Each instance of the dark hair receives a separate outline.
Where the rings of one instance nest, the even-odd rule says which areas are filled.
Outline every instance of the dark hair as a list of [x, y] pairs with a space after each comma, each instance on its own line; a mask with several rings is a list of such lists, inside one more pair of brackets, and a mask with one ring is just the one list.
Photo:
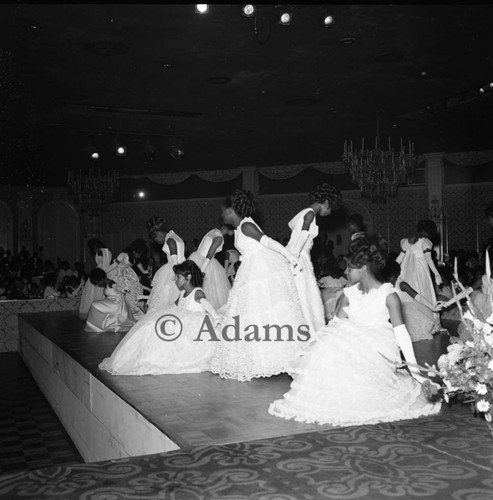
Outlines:
[[379, 280], [381, 277], [381, 273], [385, 266], [388, 254], [387, 242], [381, 235], [371, 234], [367, 234], [353, 241], [350, 247], [349, 266], [355, 268], [360, 268], [366, 265], [372, 274], [374, 274]]
[[146, 223], [146, 228], [148, 232], [151, 239], [156, 232], [166, 232], [167, 230], [166, 223], [165, 219], [162, 218], [157, 216], [152, 216]]
[[247, 190], [236, 189], [233, 194], [227, 197], [223, 204], [225, 208], [232, 208], [238, 216], [242, 217], [242, 218], [251, 216], [255, 210], [256, 204], [253, 193]]
[[422, 220], [418, 221], [417, 226], [417, 232], [419, 233], [426, 232], [431, 240], [435, 239], [437, 235], [437, 228], [435, 223], [431, 220], [425, 219], [426, 220]]
[[91, 272], [89, 276], [89, 279], [92, 284], [96, 286], [100, 287], [104, 286], [104, 282], [107, 276], [105, 271], [99, 268], [94, 268]]
[[349, 216], [348, 220], [348, 224], [355, 225], [358, 229], [362, 230], [366, 229], [364, 224], [362, 215], [358, 213], [354, 213]]
[[340, 208], [342, 201], [342, 197], [340, 191], [327, 183], [324, 183], [319, 185], [313, 190], [309, 193], [309, 203], [324, 203], [328, 200], [329, 208], [333, 210]]
[[202, 286], [204, 277], [204, 273], [202, 273], [200, 269], [194, 261], [190, 260], [186, 260], [182, 263], [173, 266], [173, 273], [178, 274], [185, 276], [191, 275], [191, 282], [192, 286], [197, 287]]
[[396, 280], [400, 274], [401, 270], [401, 266], [393, 259], [388, 258], [385, 267], [381, 270], [381, 275], [384, 281], [391, 282]]
[[106, 247], [102, 241], [96, 238], [92, 238], [88, 240], [87, 245], [92, 255], [95, 255], [98, 249], [106, 248]]
[[485, 209], [485, 216], [488, 217], [493, 217], [493, 201], [491, 201], [487, 206]]

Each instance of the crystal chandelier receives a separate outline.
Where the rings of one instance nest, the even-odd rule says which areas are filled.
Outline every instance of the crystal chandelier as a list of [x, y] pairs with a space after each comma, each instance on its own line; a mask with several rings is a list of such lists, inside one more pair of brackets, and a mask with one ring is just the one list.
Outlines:
[[398, 192], [398, 186], [406, 184], [409, 177], [414, 170], [417, 162], [414, 150], [414, 143], [408, 141], [408, 148], [407, 153], [401, 137], [399, 150], [394, 150], [389, 136], [387, 151], [382, 148], [378, 132], [378, 119], [377, 121], [377, 132], [374, 149], [365, 148], [364, 138], [362, 138], [361, 149], [353, 148], [353, 142], [345, 141], [344, 146], [343, 161], [347, 171], [351, 176], [353, 182], [359, 186], [362, 198], [370, 199], [374, 203], [385, 203], [388, 197], [396, 197]]
[[73, 198], [75, 203], [80, 207], [81, 211], [87, 213], [91, 216], [97, 216], [108, 210], [110, 202], [114, 199], [119, 187], [119, 174], [115, 171], [109, 172], [102, 175], [100, 171], [96, 174], [91, 170], [85, 173], [72, 171], [69, 171], [67, 185], [70, 193]]

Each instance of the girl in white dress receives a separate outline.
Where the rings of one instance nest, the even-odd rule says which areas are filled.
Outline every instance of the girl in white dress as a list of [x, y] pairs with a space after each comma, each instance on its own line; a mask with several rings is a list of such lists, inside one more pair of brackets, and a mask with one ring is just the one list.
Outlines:
[[[430, 220], [420, 220], [417, 225], [417, 232], [413, 236], [401, 240], [401, 252], [396, 261], [401, 267], [401, 271], [396, 283], [396, 288], [400, 289], [400, 283], [405, 282], [430, 304], [435, 305], [437, 300], [433, 283], [431, 278], [430, 271], [434, 274], [436, 285], [439, 286], [442, 282], [441, 277], [433, 261], [431, 253], [433, 248], [433, 244], [430, 238], [434, 238], [437, 233], [436, 224]], [[440, 330], [440, 323], [439, 314], [435, 312], [433, 314], [434, 323], [429, 332], [430, 335]], [[406, 293], [400, 295], [403, 302], [412, 302], [414, 299]]]
[[279, 243], [265, 235], [251, 217], [256, 206], [250, 191], [236, 190], [234, 194], [226, 199], [222, 211], [223, 221], [235, 226], [235, 248], [241, 252], [241, 262], [226, 304], [221, 312], [225, 317], [222, 332], [222, 338], [211, 361], [211, 371], [225, 378], [246, 381], [256, 377], [266, 377], [285, 372], [289, 372], [296, 361], [302, 346], [309, 338], [308, 327], [304, 319], [292, 272], [292, 266], [298, 266], [298, 260]]
[[174, 282], [174, 277], [173, 266], [181, 263], [186, 259], [184, 254], [185, 248], [184, 242], [173, 230], [167, 231], [165, 220], [159, 217], [151, 217], [146, 225], [150, 238], [156, 242], [163, 245], [162, 250], [166, 254], [168, 262], [159, 268], [155, 274], [152, 281], [152, 289], [147, 302], [147, 312], [155, 309], [160, 310], [173, 303], [178, 299], [179, 292]]
[[[104, 299], [104, 288], [94, 286], [88, 279], [84, 287], [79, 307], [79, 316], [82, 320], [86, 320], [91, 305], [94, 301]], [[97, 268], [101, 269], [105, 271], [110, 265], [112, 260], [112, 255], [110, 250], [106, 248], [100, 240], [95, 238], [88, 241], [88, 245], [90, 252], [94, 256]]]
[[102, 269], [96, 268], [90, 274], [89, 281], [95, 286], [103, 289], [105, 298], [100, 300], [94, 301], [91, 305], [88, 314], [84, 330], [87, 332], [93, 332], [97, 333], [110, 332], [127, 331], [134, 325], [136, 321], [132, 314], [130, 306], [123, 292], [119, 290], [117, 285]]
[[143, 293], [143, 288], [136, 273], [132, 268], [128, 253], [122, 251], [106, 271], [108, 278], [115, 282], [116, 290], [124, 294], [133, 316], [135, 320], [140, 319], [144, 314], [138, 302]]
[[299, 258], [302, 272], [296, 273], [294, 277], [305, 319], [310, 327], [310, 332], [315, 332], [325, 325], [325, 313], [320, 290], [315, 275], [310, 253], [314, 238], [318, 236], [319, 229], [316, 220], [316, 216], [327, 216], [340, 206], [341, 198], [339, 191], [325, 182], [319, 186], [309, 194], [310, 207], [304, 209], [291, 219], [288, 225], [291, 230], [291, 236], [286, 248], [296, 257]]
[[205, 275], [203, 286], [203, 290], [213, 307], [217, 309], [224, 305], [227, 300], [231, 286], [224, 268], [214, 256], [223, 249], [224, 239], [222, 232], [218, 229], [211, 229], [202, 239], [196, 251], [189, 256], [189, 260], [194, 261]]
[[209, 319], [207, 328], [213, 328], [219, 317], [212, 306], [206, 299], [203, 291], [200, 287], [204, 275], [193, 261], [187, 260], [173, 267], [175, 285], [180, 293], [176, 303], [161, 310], [151, 310], [139, 323], [140, 327], [131, 329], [116, 348], [111, 357], [104, 359], [98, 367], [115, 375], [149, 375], [195, 373], [206, 371], [209, 366], [209, 360], [218, 342], [207, 341], [207, 336], [202, 338], [200, 333], [207, 315]]
[[309, 423], [328, 424], [343, 426], [368, 424], [414, 418], [439, 412], [441, 404], [430, 402], [421, 386], [424, 380], [417, 367], [411, 368], [411, 373], [402, 367], [400, 350], [408, 363], [416, 364], [413, 348], [402, 318], [399, 299], [391, 283], [384, 283], [377, 277], [384, 266], [387, 250], [385, 241], [376, 235], [361, 236], [353, 244], [349, 264], [348, 279], [353, 285], [345, 288], [342, 306], [336, 318], [323, 328], [316, 341], [301, 359], [289, 392], [270, 405], [269, 413], [275, 416]]

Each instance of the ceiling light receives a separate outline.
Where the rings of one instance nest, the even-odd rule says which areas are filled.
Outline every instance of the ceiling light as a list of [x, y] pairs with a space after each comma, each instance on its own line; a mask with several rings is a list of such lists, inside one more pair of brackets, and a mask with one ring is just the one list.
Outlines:
[[490, 82], [489, 85], [490, 88], [493, 88], [493, 82]]
[[138, 197], [141, 199], [145, 198], [145, 192], [141, 191], [139, 192], [138, 193]]
[[288, 26], [291, 24], [292, 18], [292, 13], [289, 11], [286, 10], [282, 11], [279, 17], [279, 24], [284, 26]]
[[479, 90], [480, 93], [483, 94], [485, 93], [485, 89], [481, 87]]
[[126, 152], [127, 153], [126, 147], [121, 144], [116, 140], [114, 142], [113, 148], [117, 156], [126, 156]]
[[86, 151], [90, 157], [93, 161], [97, 161], [99, 158], [99, 154], [94, 146], [91, 141], [90, 139], [86, 147]]
[[95, 161], [99, 159], [99, 153], [97, 152], [93, 152], [91, 155], [91, 159]]
[[204, 14], [208, 13], [209, 9], [209, 5], [207, 4], [196, 4], [195, 7], [195, 12], [200, 14]]
[[324, 26], [327, 27], [328, 27], [334, 24], [335, 20], [333, 16], [329, 15], [326, 15], [324, 19]]
[[255, 13], [255, 6], [252, 4], [245, 4], [242, 8], [242, 15], [246, 17], [253, 17]]

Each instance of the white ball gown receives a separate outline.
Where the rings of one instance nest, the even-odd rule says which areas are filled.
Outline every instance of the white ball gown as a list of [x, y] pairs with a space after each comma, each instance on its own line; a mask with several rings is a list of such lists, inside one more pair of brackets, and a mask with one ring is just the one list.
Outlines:
[[173, 231], [169, 231], [166, 236], [162, 249], [167, 256], [168, 262], [159, 268], [155, 274], [152, 281], [152, 289], [147, 301], [148, 313], [155, 309], [160, 310], [171, 304], [175, 303], [179, 295], [179, 291], [174, 282], [174, 274], [173, 269], [174, 263], [171, 262], [171, 256], [168, 244], [168, 241], [171, 237], [176, 243], [177, 251], [175, 264], [180, 264], [185, 260], [184, 251], [184, 241]]
[[[298, 327], [308, 331], [289, 263], [283, 256], [269, 249], [253, 238], [244, 235], [241, 229], [244, 223], [251, 223], [258, 227], [251, 217], [245, 217], [235, 231], [235, 247], [241, 252], [241, 262], [226, 304], [219, 312], [225, 317], [222, 332], [228, 329], [227, 338], [233, 338], [238, 331], [240, 340], [234, 341], [220, 340], [212, 357], [210, 371], [224, 378], [246, 381], [256, 377], [268, 377], [281, 373], [289, 372], [296, 361], [300, 352], [306, 345], [306, 336], [297, 335]], [[264, 325], [287, 325], [281, 332], [281, 341], [272, 340], [277, 338], [275, 330], [271, 330], [270, 341], [245, 340], [245, 338], [254, 339], [254, 329], [258, 329], [258, 338], [265, 339]], [[293, 341], [288, 341], [290, 330]]]
[[[223, 266], [218, 262], [216, 258], [212, 258], [204, 271], [204, 281], [202, 287], [207, 298], [214, 308], [218, 309], [226, 303], [231, 286]], [[224, 241], [221, 231], [217, 229], [213, 229], [204, 236], [196, 251], [189, 256], [189, 260], [193, 261], [200, 267], [204, 262], [214, 238], [221, 237], [222, 242], [216, 250], [216, 254], [222, 250]]]
[[136, 321], [132, 314], [130, 306], [124, 294], [109, 286], [104, 289], [105, 299], [95, 301], [91, 305], [88, 314], [84, 330], [87, 332], [93, 332], [97, 333], [108, 332], [128, 331], [134, 325]]
[[[407, 238], [401, 240], [401, 250], [404, 256], [400, 263], [401, 271], [395, 285], [396, 289], [400, 290], [399, 285], [403, 281], [407, 282], [414, 290], [425, 298], [431, 304], [435, 304], [437, 299], [430, 273], [430, 269], [425, 257], [425, 251], [430, 251], [433, 247], [432, 242], [427, 238], [420, 238], [413, 244], [412, 245]], [[413, 339], [419, 340], [432, 338], [432, 334], [440, 331], [440, 318], [438, 313], [434, 313], [421, 307], [421, 304], [409, 304], [415, 300], [407, 294], [399, 294], [403, 303], [403, 311], [405, 315], [405, 322]], [[424, 316], [420, 327], [420, 317], [422, 313]]]
[[[313, 246], [313, 240], [319, 234], [319, 229], [315, 217], [308, 229], [309, 236], [301, 251], [299, 258], [302, 267], [302, 271], [296, 274], [294, 278], [300, 299], [303, 312], [311, 332], [315, 332], [325, 325], [325, 321], [324, 306], [322, 300], [321, 293], [315, 275], [310, 252]], [[310, 207], [301, 211], [288, 223], [291, 233], [290, 239], [286, 248], [298, 257], [297, 253], [294, 249], [302, 230], [305, 216], [309, 211], [315, 212]]]
[[[139, 322], [139, 328], [133, 328], [123, 339], [109, 358], [105, 358], [98, 367], [115, 375], [150, 375], [196, 373], [207, 371], [210, 358], [217, 343], [208, 341], [209, 335], [200, 336], [204, 341], [196, 341], [204, 322], [206, 314], [201, 304], [196, 302], [195, 295], [202, 288], [195, 288], [188, 296], [184, 296], [184, 291], [179, 293], [178, 305], [170, 305], [162, 310], [154, 310], [148, 313]], [[175, 338], [180, 329], [181, 323], [181, 334]]]
[[440, 403], [432, 403], [421, 394], [421, 386], [405, 369], [397, 368], [401, 363], [400, 351], [394, 335], [386, 304], [387, 296], [395, 291], [390, 283], [384, 283], [377, 289], [362, 293], [357, 284], [343, 290], [350, 303], [345, 309], [349, 319], [336, 318], [322, 329], [316, 341], [301, 359], [289, 392], [270, 405], [269, 413], [275, 416], [307, 423], [330, 424], [340, 426], [349, 426], [416, 418], [422, 416], [435, 414], [440, 411]]
[[138, 277], [131, 265], [129, 261], [129, 257], [127, 253], [120, 253], [116, 260], [107, 270], [107, 277], [115, 282], [115, 290], [124, 294], [125, 300], [129, 307], [135, 321], [134, 322], [141, 318], [144, 314], [138, 303], [139, 296], [143, 295], [143, 289]]
[[[104, 299], [104, 288], [95, 286], [87, 279], [83, 290], [79, 307], [79, 316], [81, 319], [86, 320], [91, 304], [95, 301]], [[111, 264], [112, 254], [110, 250], [106, 248], [101, 249], [102, 256], [96, 253], [95, 257], [96, 267], [106, 271]]]

